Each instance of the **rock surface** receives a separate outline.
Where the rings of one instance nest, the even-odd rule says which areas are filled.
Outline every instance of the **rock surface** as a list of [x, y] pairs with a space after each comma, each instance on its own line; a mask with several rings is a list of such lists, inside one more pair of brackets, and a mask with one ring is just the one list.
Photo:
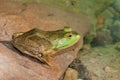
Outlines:
[[[87, 76], [88, 75], [90, 79], [91, 80], [120, 80], [120, 73], [119, 75], [120, 71], [120, 67], [119, 69], [120, 65], [119, 63], [120, 61], [120, 54], [119, 54], [120, 52], [115, 49], [114, 50], [115, 45], [108, 45], [104, 47], [103, 46], [101, 47], [97, 47], [90, 49], [92, 50], [86, 53], [85, 52], [85, 51], [80, 53], [82, 54], [81, 56], [83, 57], [80, 58], [81, 62], [86, 68], [88, 72]], [[82, 56], [83, 54], [84, 56]]]
[[28, 22], [24, 20], [21, 16], [15, 15], [13, 15], [9, 14], [9, 15], [5, 13], [0, 13], [0, 40], [9, 40], [9, 42], [12, 38], [11, 35], [16, 32], [23, 32], [27, 30], [29, 30], [29, 26], [30, 26]]
[[64, 80], [77, 80], [78, 78], [78, 72], [74, 69], [70, 68], [69, 67], [66, 71], [65, 75]]
[[[67, 68], [70, 63], [76, 58], [78, 50], [81, 48], [83, 42], [83, 38], [88, 31], [89, 29], [89, 25], [88, 20], [85, 16], [76, 14], [59, 9], [61, 8], [56, 8], [50, 5], [36, 4], [23, 4], [12, 2], [5, 0], [0, 0], [1, 1], [0, 5], [1, 3], [0, 9], [1, 7], [0, 14], [0, 65], [0, 79], [3, 80], [58, 80]], [[54, 60], [51, 63], [54, 65], [50, 68], [49, 68], [46, 66], [37, 61], [36, 60], [23, 55], [14, 48], [11, 43], [11, 37], [13, 33], [18, 32], [23, 32], [29, 30], [34, 27], [41, 28], [39, 29], [46, 30], [55, 30], [63, 28], [65, 26], [70, 26], [75, 30], [81, 35], [81, 40], [75, 45], [70, 48], [63, 51], [59, 52], [61, 54], [53, 56]]]

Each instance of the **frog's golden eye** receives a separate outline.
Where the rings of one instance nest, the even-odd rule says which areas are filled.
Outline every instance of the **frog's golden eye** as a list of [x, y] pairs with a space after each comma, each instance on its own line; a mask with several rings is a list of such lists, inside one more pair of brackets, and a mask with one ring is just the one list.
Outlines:
[[72, 37], [72, 34], [71, 33], [67, 33], [66, 35], [65, 33], [65, 37], [70, 38]]

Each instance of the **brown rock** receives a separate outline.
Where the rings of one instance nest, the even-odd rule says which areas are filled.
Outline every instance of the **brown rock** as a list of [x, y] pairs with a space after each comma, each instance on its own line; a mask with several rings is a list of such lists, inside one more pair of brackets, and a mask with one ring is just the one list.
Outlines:
[[21, 16], [16, 15], [12, 15], [4, 13], [0, 13], [0, 40], [11, 40], [12, 37], [11, 37], [13, 33], [18, 32], [23, 32], [29, 30], [29, 23], [24, 20]]
[[77, 80], [78, 78], [78, 72], [75, 70], [71, 68], [68, 68], [66, 71], [65, 75], [64, 80]]
[[115, 70], [112, 68], [108, 66], [107, 65], [104, 69], [105, 72], [108, 73], [114, 73], [118, 71], [116, 70]]
[[[59, 64], [58, 66], [57, 63], [53, 62], [55, 63], [53, 65], [55, 66], [51, 66], [53, 67], [49, 69], [49, 68], [44, 67], [44, 65], [42, 65], [38, 62], [34, 61], [31, 59], [26, 57], [19, 54], [20, 53], [15, 51], [17, 50], [14, 50], [11, 46], [11, 49], [1, 44], [0, 45], [0, 65], [1, 63], [0, 68], [0, 79], [3, 80], [57, 80], [61, 74], [61, 72], [59, 68]], [[12, 48], [13, 50], [13, 51], [11, 50]]]
[[[2, 11], [4, 12], [0, 13], [0, 40], [2, 40], [0, 44], [0, 68], [0, 79], [5, 80], [58, 80], [67, 68], [70, 63], [76, 58], [78, 50], [81, 48], [83, 42], [83, 38], [88, 31], [89, 29], [89, 27], [87, 19], [85, 16], [76, 14], [62, 10], [61, 9], [46, 5], [30, 4], [21, 4], [25, 6], [24, 7], [24, 10], [21, 11], [16, 13], [16, 10], [10, 11], [7, 12], [8, 9], [11, 9], [12, 6], [9, 8], [9, 7], [5, 8], [4, 6], [6, 6], [7, 2], [6, 3], [6, 4], [4, 2], [3, 8], [0, 8], [4, 10]], [[80, 33], [81, 37], [81, 40], [75, 45], [68, 49], [67, 49], [57, 53], [59, 54], [53, 56], [54, 60], [51, 63], [54, 65], [50, 68], [49, 68], [34, 59], [24, 56], [14, 48], [13, 47], [10, 42], [12, 34], [16, 32], [23, 32], [35, 27], [45, 30], [54, 30], [59, 29], [64, 27], [65, 26], [70, 26], [79, 33]], [[8, 4], [14, 5], [17, 6], [17, 5], [20, 6], [18, 3], [10, 3]], [[15, 8], [14, 6], [13, 7], [14, 10]], [[16, 7], [17, 10], [18, 7]], [[19, 7], [21, 8], [23, 8], [23, 7]], [[13, 15], [12, 13], [13, 11]]]
[[54, 30], [63, 28], [65, 26], [69, 26], [73, 28], [73, 30], [78, 31], [76, 32], [80, 33], [81, 36], [85, 36], [89, 29], [89, 25], [90, 26], [86, 16], [85, 16], [81, 14], [79, 14], [79, 15], [72, 12], [62, 10], [62, 9], [54, 7], [55, 6], [41, 4], [37, 5], [39, 4], [23, 4], [26, 6], [23, 12], [21, 12], [21, 15], [24, 16], [25, 20], [29, 21], [31, 23], [31, 27], [37, 27], [43, 30]]
[[93, 46], [103, 46], [109, 44], [110, 44], [114, 41], [113, 40], [109, 32], [110, 31], [97, 31], [96, 36], [93, 40], [92, 43]]
[[18, 14], [23, 11], [25, 6], [23, 5], [21, 4], [23, 3], [17, 3], [12, 0], [0, 0], [0, 12], [3, 12], [11, 14]]

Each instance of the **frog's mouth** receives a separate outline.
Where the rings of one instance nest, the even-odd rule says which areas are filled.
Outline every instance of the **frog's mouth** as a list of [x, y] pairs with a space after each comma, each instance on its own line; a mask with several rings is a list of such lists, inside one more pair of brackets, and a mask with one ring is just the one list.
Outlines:
[[57, 46], [56, 44], [55, 48], [60, 49], [61, 49], [71, 46], [77, 42], [79, 41], [80, 37], [80, 35], [76, 35], [78, 36], [74, 36], [70, 39], [68, 38], [64, 38], [58, 41]]

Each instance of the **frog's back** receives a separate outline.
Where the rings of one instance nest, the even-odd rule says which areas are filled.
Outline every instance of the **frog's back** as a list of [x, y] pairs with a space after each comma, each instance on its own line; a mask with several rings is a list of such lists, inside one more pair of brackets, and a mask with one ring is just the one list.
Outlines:
[[36, 35], [40, 37], [44, 37], [46, 35], [46, 31], [43, 31], [37, 28], [33, 28], [33, 29], [29, 31], [24, 33], [23, 36], [26, 37], [31, 36], [29, 35], [33, 36], [31, 35]]
[[42, 49], [40, 48], [49, 49], [53, 46], [52, 45], [44, 36], [46, 34], [45, 31], [42, 31], [36, 28], [35, 28], [31, 30], [27, 32], [26, 32], [21, 35], [17, 37], [13, 40], [13, 43], [15, 47], [21, 50], [21, 52], [27, 50], [37, 51], [35, 50], [37, 49]]

